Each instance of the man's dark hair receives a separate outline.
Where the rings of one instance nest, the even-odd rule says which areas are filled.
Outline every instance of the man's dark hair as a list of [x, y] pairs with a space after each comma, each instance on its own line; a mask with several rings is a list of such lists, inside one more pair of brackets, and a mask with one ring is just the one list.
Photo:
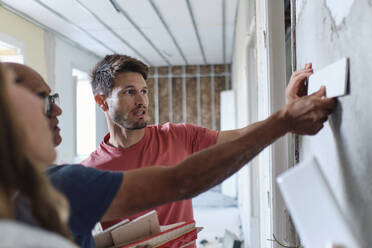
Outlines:
[[111, 55], [107, 55], [100, 61], [96, 64], [91, 73], [91, 82], [93, 93], [94, 95], [101, 94], [108, 96], [114, 86], [114, 80], [117, 75], [122, 73], [129, 72], [135, 72], [141, 74], [146, 81], [149, 69], [147, 65], [140, 61], [136, 59], [126, 55], [116, 54]]

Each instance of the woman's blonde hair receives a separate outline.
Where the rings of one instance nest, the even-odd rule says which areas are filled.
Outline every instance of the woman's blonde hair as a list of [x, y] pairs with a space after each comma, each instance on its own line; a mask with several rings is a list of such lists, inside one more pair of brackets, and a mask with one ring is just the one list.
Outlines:
[[40, 226], [47, 230], [58, 233], [66, 238], [71, 239], [71, 234], [66, 225], [68, 214], [68, 205], [66, 200], [61, 194], [54, 190], [39, 168], [27, 155], [25, 151], [24, 143], [21, 138], [24, 130], [14, 115], [12, 115], [12, 109], [7, 92], [7, 88], [9, 87], [8, 72], [2, 63], [0, 63], [0, 203], [0, 218], [6, 218], [11, 219], [14, 215], [14, 206], [12, 199], [17, 191], [21, 196], [26, 198], [30, 203], [33, 216]]

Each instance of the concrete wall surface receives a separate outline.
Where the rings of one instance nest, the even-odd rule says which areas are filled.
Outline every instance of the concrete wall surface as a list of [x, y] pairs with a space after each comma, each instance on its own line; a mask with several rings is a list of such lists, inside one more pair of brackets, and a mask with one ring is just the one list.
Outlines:
[[372, 228], [372, 134], [371, 130], [372, 112], [370, 108], [371, 104], [372, 82], [371, 84], [372, 54], [371, 41], [372, 33], [372, 0], [297, 0], [297, 69], [302, 68], [306, 62], [312, 62], [314, 70], [320, 69], [343, 57], [350, 57], [350, 94], [339, 99], [337, 108], [330, 118], [324, 129], [317, 135], [313, 137], [301, 137], [300, 159], [303, 160], [312, 155], [317, 156], [323, 171], [346, 219], [361, 242], [361, 247], [371, 247], [372, 239], [370, 232]]

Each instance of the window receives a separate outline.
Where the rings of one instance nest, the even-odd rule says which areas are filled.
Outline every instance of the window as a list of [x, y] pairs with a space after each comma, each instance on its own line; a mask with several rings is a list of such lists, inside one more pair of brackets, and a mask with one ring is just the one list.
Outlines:
[[3, 62], [12, 62], [19, 63], [23, 64], [24, 62], [23, 54], [21, 49], [17, 47], [2, 41], [0, 41], [0, 61]]
[[72, 75], [75, 79], [76, 85], [76, 154], [79, 159], [87, 157], [96, 147], [96, 124], [95, 103], [94, 98], [89, 81], [88, 73], [73, 68]]

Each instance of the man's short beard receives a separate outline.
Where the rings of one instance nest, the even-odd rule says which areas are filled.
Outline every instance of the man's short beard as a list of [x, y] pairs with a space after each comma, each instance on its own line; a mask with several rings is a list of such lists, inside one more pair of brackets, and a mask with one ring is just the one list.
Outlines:
[[135, 123], [128, 121], [128, 120], [123, 113], [119, 112], [115, 112], [114, 115], [113, 121], [118, 125], [126, 129], [131, 130], [143, 129], [144, 128], [147, 126], [147, 122], [146, 120], [134, 122]]
[[129, 126], [130, 125], [125, 125], [125, 124], [122, 126], [129, 130], [133, 130], [142, 129], [146, 127], [147, 125], [147, 121], [142, 121], [144, 122], [137, 122]]

